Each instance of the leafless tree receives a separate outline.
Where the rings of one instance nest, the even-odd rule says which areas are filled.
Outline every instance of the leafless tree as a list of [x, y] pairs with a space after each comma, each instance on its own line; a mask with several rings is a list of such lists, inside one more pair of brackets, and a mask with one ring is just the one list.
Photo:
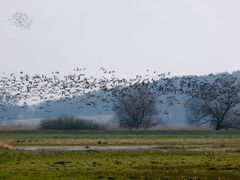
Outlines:
[[137, 128], [135, 129], [142, 128], [146, 129], [154, 125], [157, 123], [154, 120], [154, 116], [156, 115], [157, 111], [155, 105], [155, 98], [149, 87], [145, 84], [138, 84], [128, 87], [126, 87], [119, 95], [113, 107], [113, 109], [116, 113], [119, 119], [119, 125], [122, 127], [126, 127], [130, 129]]
[[185, 81], [185, 85], [187, 84], [188, 88], [187, 92], [190, 98], [186, 103], [191, 117], [190, 122], [201, 125], [202, 124], [208, 124], [212, 126], [215, 130], [219, 130], [225, 128], [239, 128], [240, 114], [240, 86], [239, 79], [230, 74], [220, 74], [214, 76], [208, 77], [201, 80], [192, 79], [188, 79], [188, 82]]

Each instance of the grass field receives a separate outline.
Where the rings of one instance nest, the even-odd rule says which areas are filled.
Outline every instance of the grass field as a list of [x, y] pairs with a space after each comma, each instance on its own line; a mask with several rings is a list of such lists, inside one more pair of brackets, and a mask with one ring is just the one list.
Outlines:
[[18, 146], [27, 145], [31, 146], [42, 145], [81, 145], [102, 146], [113, 145], [141, 145], [178, 146], [182, 148], [175, 150], [162, 150], [140, 151], [43, 151], [29, 151], [7, 150], [0, 150], [0, 179], [240, 179], [240, 132], [236, 131], [221, 131], [217, 132], [211, 131], [116, 131], [98, 131], [94, 132], [88, 131], [2, 131], [0, 134], [0, 141], [7, 143], [13, 146]]
[[[3, 140], [14, 146], [29, 145], [29, 146], [36, 145], [90, 145], [156, 145], [203, 145], [227, 147], [231, 147], [240, 146], [240, 131], [40, 131], [34, 130], [36, 131], [0, 131], [0, 140]], [[98, 144], [99, 140], [103, 143]]]

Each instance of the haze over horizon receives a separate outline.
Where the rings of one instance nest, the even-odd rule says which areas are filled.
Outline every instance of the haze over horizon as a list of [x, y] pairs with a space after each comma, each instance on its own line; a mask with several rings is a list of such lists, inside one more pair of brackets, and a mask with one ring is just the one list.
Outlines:
[[[170, 72], [174, 75], [201, 75], [205, 74], [239, 70], [240, 53], [239, 49], [240, 37], [240, 26], [238, 22], [240, 15], [239, 8], [240, 4], [239, 0], [180, 0], [131, 0], [104, 0], [100, 1], [94, 0], [85, 1], [81, 0], [55, 0], [49, 1], [45, 0], [37, 1], [24, 0], [20, 1], [14, 0], [1, 0], [0, 5], [0, 47], [2, 51], [0, 55], [0, 72], [18, 72], [23, 71], [27, 73], [49, 73], [56, 70], [66, 73], [72, 72], [74, 67], [86, 67], [90, 74], [98, 75], [100, 66], [112, 70], [116, 70], [120, 77], [131, 77], [137, 74], [145, 74], [147, 69], [160, 72]], [[13, 25], [9, 20], [15, 12], [24, 12], [34, 20], [30, 29], [23, 30]]]

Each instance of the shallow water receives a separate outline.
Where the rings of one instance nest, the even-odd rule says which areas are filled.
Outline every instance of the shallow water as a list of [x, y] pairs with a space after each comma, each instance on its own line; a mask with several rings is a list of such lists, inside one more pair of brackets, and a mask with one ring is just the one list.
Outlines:
[[43, 150], [62, 151], [80, 151], [93, 150], [102, 151], [106, 151], [110, 150], [110, 151], [129, 150], [147, 150], [166, 149], [179, 149], [179, 147], [173, 146], [20, 146], [15, 148], [18, 150], [31, 151], [39, 150]]

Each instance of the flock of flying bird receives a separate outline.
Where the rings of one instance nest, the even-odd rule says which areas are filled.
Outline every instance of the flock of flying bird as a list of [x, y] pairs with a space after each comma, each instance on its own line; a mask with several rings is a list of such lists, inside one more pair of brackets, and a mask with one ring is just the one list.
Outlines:
[[21, 29], [22, 30], [26, 30], [31, 29], [33, 23], [33, 19], [30, 17], [32, 16], [30, 16], [24, 12], [15, 12], [9, 19], [9, 20], [11, 24], [12, 25]]
[[[0, 77], [0, 119], [12, 118], [11, 114], [3, 115], [8, 108], [12, 106], [16, 106], [20, 108], [27, 108], [26, 104], [33, 106], [36, 112], [43, 111], [49, 114], [53, 113], [50, 107], [57, 103], [68, 103], [78, 107], [79, 108], [83, 108], [87, 106], [93, 107], [93, 108], [97, 106], [97, 101], [102, 102], [104, 111], [108, 111], [114, 103], [123, 97], [127, 97], [131, 89], [140, 90], [144, 88], [149, 90], [153, 98], [154, 97], [153, 101], [170, 105], [174, 105], [176, 103], [182, 103], [181, 99], [176, 98], [184, 96], [176, 96], [176, 94], [191, 94], [195, 87], [195, 90], [201, 86], [198, 85], [204, 82], [198, 80], [197, 76], [189, 77], [191, 76], [181, 77], [170, 77], [169, 73], [165, 74], [161, 74], [147, 70], [148, 75], [142, 76], [137, 74], [135, 78], [127, 79], [116, 77], [115, 71], [110, 71], [102, 67], [101, 68], [102, 76], [98, 77], [88, 76], [86, 72], [86, 68], [75, 68], [72, 74], [62, 75], [60, 71], [51, 72], [51, 75], [38, 74], [30, 75], [23, 72], [7, 74], [3, 73]], [[41, 106], [42, 102], [48, 105], [46, 106]]]
[[[44, 111], [49, 114], [52, 112], [51, 107], [56, 103], [68, 102], [73, 105], [78, 105], [78, 108], [83, 108], [86, 106], [97, 107], [96, 100], [104, 103], [103, 107], [104, 111], [108, 111], [114, 102], [118, 101], [118, 99], [129, 94], [129, 89], [140, 89], [145, 88], [150, 89], [150, 93], [156, 97], [155, 101], [162, 103], [164, 98], [168, 104], [172, 105], [176, 102], [178, 102], [174, 95], [178, 91], [175, 85], [176, 83], [174, 78], [169, 78], [170, 73], [164, 74], [160, 74], [155, 71], [151, 72], [147, 70], [148, 75], [143, 76], [141, 75], [136, 75], [136, 77], [131, 79], [116, 78], [115, 71], [110, 71], [102, 67], [99, 69], [104, 74], [99, 78], [85, 75], [86, 68], [78, 68], [73, 69], [74, 73], [63, 76], [60, 71], [55, 71], [50, 75], [38, 74], [30, 75], [23, 72], [7, 74], [3, 73], [0, 77], [0, 119], [6, 119], [2, 112], [7, 112], [8, 107], [12, 106], [16, 106], [20, 108], [28, 107], [21, 105], [26, 102], [35, 108], [37, 113], [39, 110]], [[31, 16], [24, 12], [15, 12], [9, 19], [12, 25], [23, 30], [28, 30], [32, 28], [33, 20]], [[179, 84], [184, 85], [191, 83], [185, 80]], [[41, 106], [42, 101], [48, 105], [46, 106]], [[8, 119], [12, 119], [11, 115], [7, 113]]]
[[[51, 75], [38, 74], [30, 75], [23, 72], [7, 74], [3, 73], [0, 78], [0, 110], [5, 111], [7, 110], [8, 106], [15, 105], [19, 106], [19, 108], [24, 108], [23, 103], [25, 102], [36, 108], [36, 111], [43, 110], [48, 113], [51, 113], [51, 106], [55, 103], [68, 102], [74, 105], [81, 104], [78, 108], [83, 108], [86, 106], [96, 107], [96, 99], [105, 104], [103, 108], [106, 110], [110, 108], [111, 104], [116, 101], [121, 97], [127, 95], [130, 87], [135, 89], [140, 88], [147, 87], [151, 89], [151, 93], [162, 95], [167, 93], [173, 90], [171, 79], [167, 77], [168, 75], [158, 73], [154, 71], [151, 75], [142, 76], [138, 75], [134, 78], [131, 79], [117, 78], [115, 74], [117, 72], [104, 69], [106, 68], [101, 67], [102, 76], [99, 77], [87, 76], [86, 68], [75, 68], [72, 74], [62, 75], [60, 71], [51, 72]], [[44, 107], [40, 105], [43, 102], [48, 103], [49, 107]], [[85, 106], [81, 106], [84, 102]], [[149, 70], [147, 70], [148, 74]]]
[[[97, 107], [96, 100], [104, 103], [103, 108], [107, 111], [111, 108], [112, 104], [124, 96], [128, 96], [129, 92], [133, 89], [139, 90], [143, 88], [149, 89], [154, 101], [161, 103], [165, 103], [169, 105], [174, 105], [174, 103], [181, 103], [181, 99], [176, 98], [175, 94], [181, 94], [193, 96], [197, 94], [202, 88], [209, 89], [211, 87], [207, 81], [203, 82], [198, 79], [197, 76], [175, 77], [170, 78], [170, 73], [164, 74], [160, 74], [155, 71], [151, 72], [147, 70], [148, 75], [138, 75], [134, 78], [129, 79], [119, 78], [115, 76], [116, 71], [110, 71], [102, 67], [99, 69], [104, 74], [100, 77], [87, 76], [85, 72], [87, 68], [81, 68], [77, 67], [72, 74], [66, 75], [62, 75], [60, 71], [55, 71], [50, 75], [38, 74], [30, 75], [23, 72], [7, 74], [3, 73], [0, 76], [0, 119], [7, 119], [2, 113], [7, 111], [8, 107], [15, 106], [22, 108], [28, 107], [21, 105], [25, 102], [36, 108], [36, 112], [42, 110], [50, 114], [52, 111], [50, 107], [56, 103], [68, 102], [73, 105], [79, 105], [78, 108], [83, 108], [86, 106]], [[31, 29], [34, 20], [27, 14], [23, 12], [17, 12], [9, 18], [11, 24], [23, 30]], [[47, 103], [48, 106], [41, 106], [42, 102]], [[8, 119], [12, 119], [11, 114], [8, 114]], [[215, 75], [209, 75], [210, 77]]]

